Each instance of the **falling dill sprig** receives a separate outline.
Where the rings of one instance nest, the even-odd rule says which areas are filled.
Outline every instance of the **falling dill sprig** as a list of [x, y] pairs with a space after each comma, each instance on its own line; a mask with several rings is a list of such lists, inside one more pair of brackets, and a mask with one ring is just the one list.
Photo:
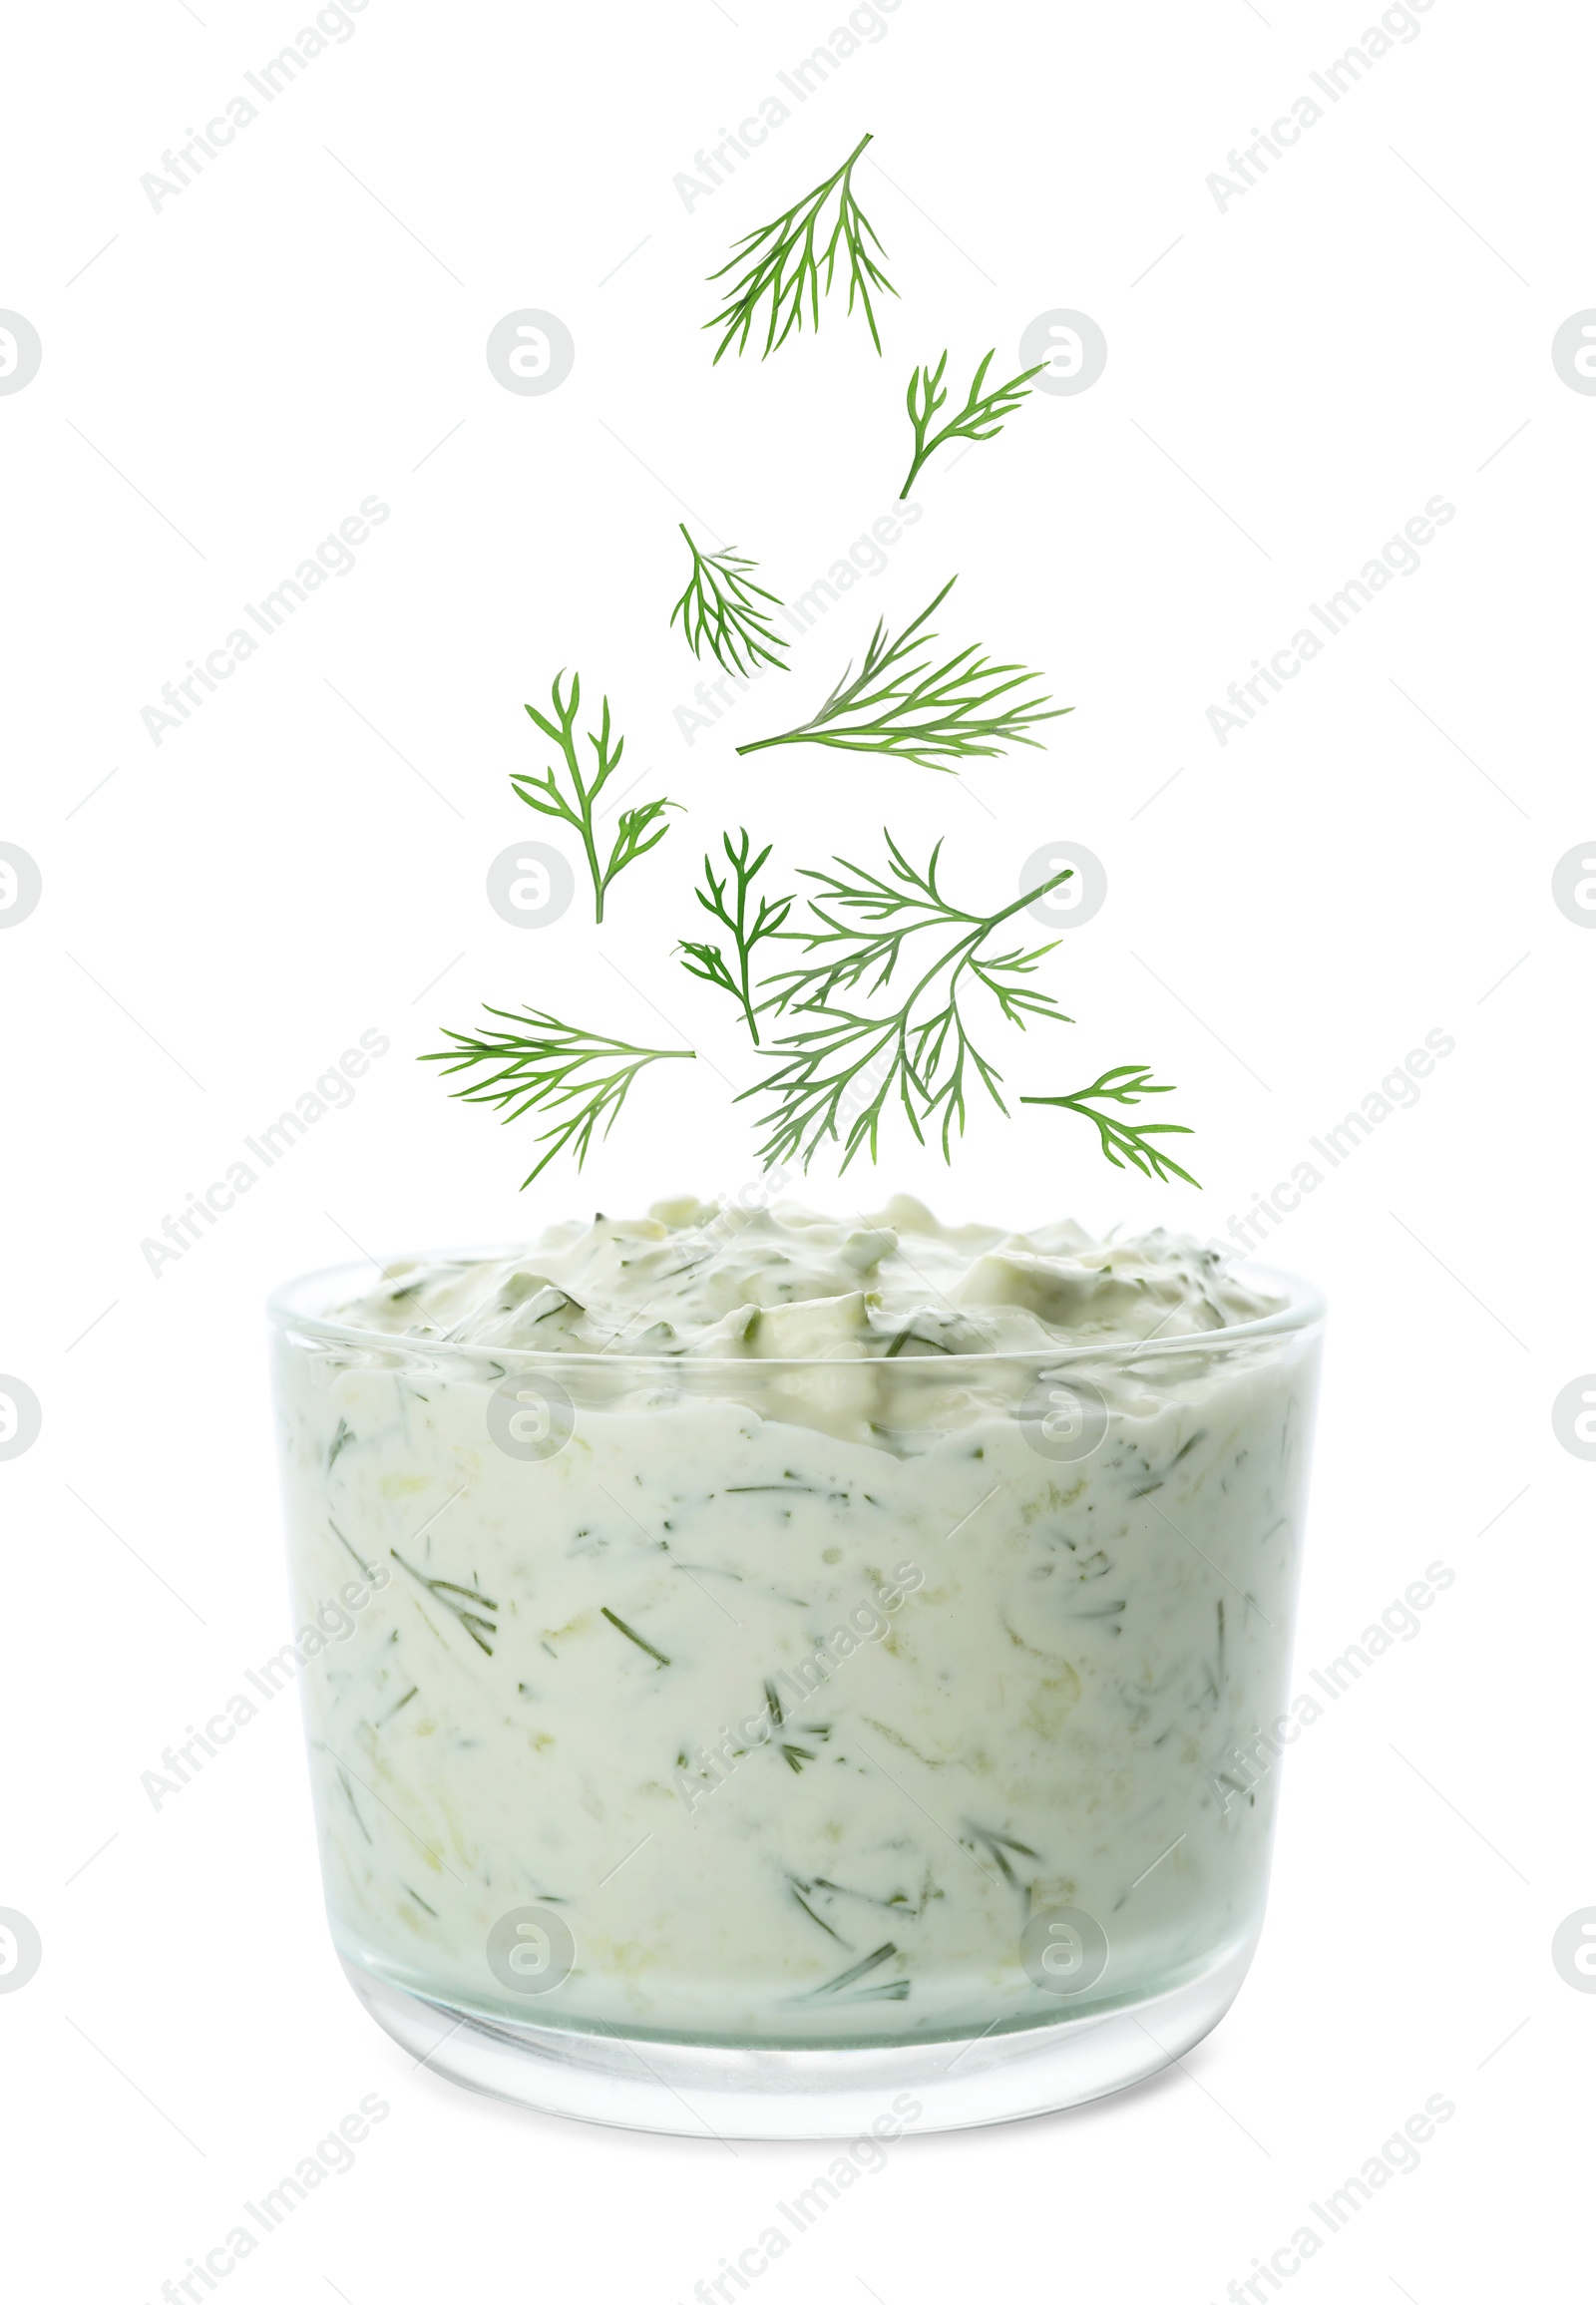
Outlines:
[[1112, 1165], [1123, 1168], [1128, 1164], [1149, 1178], [1167, 1182], [1177, 1177], [1201, 1190], [1197, 1179], [1149, 1140], [1161, 1134], [1194, 1132], [1180, 1124], [1122, 1121], [1112, 1112], [1093, 1109], [1094, 1100], [1133, 1108], [1142, 1097], [1171, 1092], [1171, 1084], [1154, 1083], [1148, 1066], [1127, 1064], [1110, 1068], [1089, 1086], [1066, 1095], [1020, 1097], [1020, 1103], [1052, 1105], [1078, 1113], [1097, 1126], [1101, 1150]]
[[[965, 1003], [978, 988], [993, 997], [1003, 1020], [1023, 1029], [1030, 1017], [1068, 1022], [1052, 995], [1027, 984], [1040, 960], [1057, 945], [992, 951], [995, 932], [1043, 892], [1034, 889], [987, 916], [951, 905], [938, 883], [940, 841], [924, 873], [914, 868], [888, 832], [889, 874], [870, 873], [838, 856], [839, 873], [804, 871], [822, 893], [808, 898], [811, 926], [785, 934], [805, 944], [805, 961], [763, 980], [760, 1006], [798, 1024], [769, 1051], [775, 1068], [741, 1096], [764, 1098], [762, 1158], [767, 1168], [798, 1158], [805, 1169], [827, 1138], [843, 1146], [842, 1170], [864, 1146], [877, 1159], [879, 1127], [890, 1100], [901, 1105], [918, 1142], [934, 1127], [950, 1160], [954, 1131], [965, 1132], [968, 1093], [979, 1085], [1005, 1115], [998, 1068], [975, 1046]], [[843, 997], [864, 983], [867, 995], [885, 991], [900, 971], [910, 987], [893, 1007], [874, 1013], [850, 1006]], [[1066, 868], [1043, 885], [1049, 890], [1069, 876]]]
[[459, 1099], [502, 1107], [505, 1124], [532, 1109], [553, 1115], [555, 1123], [535, 1140], [549, 1146], [522, 1184], [525, 1190], [561, 1152], [574, 1147], [578, 1167], [582, 1168], [599, 1119], [607, 1136], [637, 1075], [655, 1061], [696, 1056], [690, 1048], [643, 1048], [560, 1020], [531, 1006], [518, 1013], [485, 1004], [486, 1014], [505, 1018], [511, 1030], [492, 1026], [472, 1035], [445, 1028], [454, 1048], [423, 1053], [419, 1060], [440, 1062], [449, 1073], [481, 1066], [491, 1069], [469, 1086], [449, 1092]]
[[[861, 302], [878, 354], [882, 349], [870, 292], [875, 288], [898, 293], [872, 256], [869, 242], [885, 256], [885, 247], [852, 193], [852, 171], [872, 139], [868, 133], [840, 168], [788, 210], [739, 240], [727, 262], [708, 277], [714, 282], [735, 271], [739, 276], [725, 289], [722, 309], [703, 326], [724, 331], [714, 357], [716, 365], [734, 341], [739, 357], [745, 349], [761, 302], [770, 299], [769, 321], [761, 359], [783, 343], [794, 328], [802, 329], [807, 294], [811, 327], [818, 330], [821, 287], [829, 296], [840, 255], [847, 265], [849, 313]], [[822, 243], [822, 218], [834, 193], [837, 197], [835, 221]]]
[[413, 1567], [391, 1547], [391, 1556], [425, 1590], [454, 1616], [480, 1649], [491, 1658], [493, 1651], [488, 1635], [497, 1635], [499, 1629], [494, 1620], [481, 1614], [482, 1609], [497, 1611], [499, 1604], [473, 1588], [465, 1587], [447, 1580], [428, 1577]]
[[734, 848], [728, 833], [721, 836], [735, 894], [727, 905], [728, 876], [716, 877], [709, 855], [704, 855], [704, 887], [693, 891], [700, 905], [730, 933], [734, 946], [735, 969], [716, 945], [684, 941], [679, 948], [687, 972], [726, 991], [738, 1001], [756, 1046], [760, 1040], [751, 981], [752, 961], [756, 945], [782, 932], [794, 901], [791, 895], [768, 901], [762, 894], [750, 921], [749, 906], [751, 885], [771, 854], [770, 843], [752, 857], [749, 832], [741, 827], [739, 845]]
[[692, 556], [692, 570], [686, 589], [671, 611], [670, 625], [681, 615], [684, 635], [695, 658], [699, 658], [705, 641], [722, 668], [747, 678], [753, 663], [760, 661], [785, 670], [785, 661], [773, 651], [788, 646], [787, 640], [773, 629], [759, 601], [781, 606], [778, 596], [750, 579], [756, 564], [727, 547], [709, 554], [702, 553], [683, 524], [677, 524]]
[[594, 809], [598, 796], [620, 765], [625, 739], [612, 736], [608, 695], [602, 698], [600, 732], [587, 734], [597, 759], [591, 782], [584, 779], [576, 733], [581, 697], [580, 675], [573, 673], [569, 698], [561, 694], [562, 671], [553, 682], [553, 720], [529, 703], [523, 708], [541, 731], [559, 746], [573, 791], [569, 793], [560, 785], [558, 768], [550, 766], [541, 778], [518, 772], [510, 780], [519, 798], [538, 812], [571, 824], [581, 838], [594, 890], [597, 922], [603, 922], [605, 891], [621, 871], [658, 844], [668, 829], [665, 812], [678, 804], [659, 798], [620, 812], [607, 861], [600, 865]]
[[989, 392], [982, 391], [988, 369], [995, 355], [995, 347], [985, 355], [975, 373], [964, 407], [932, 435], [930, 425], [947, 403], [948, 394], [942, 383], [949, 356], [945, 349], [934, 371], [929, 364], [914, 371], [908, 388], [907, 406], [915, 437], [915, 455], [899, 499], [906, 500], [918, 474], [930, 457], [946, 442], [957, 437], [980, 443], [995, 438], [1028, 393], [1029, 381], [1048, 364], [1040, 363]]
[[888, 643], [884, 621], [878, 621], [856, 677], [850, 663], [827, 699], [808, 722], [782, 733], [738, 746], [739, 756], [781, 745], [813, 743], [847, 751], [881, 753], [931, 769], [954, 770], [962, 760], [998, 756], [1009, 744], [1037, 745], [1032, 725], [1072, 709], [1051, 707], [1046, 696], [1021, 696], [1016, 692], [1042, 676], [1016, 664], [992, 662], [973, 643], [939, 665], [923, 654], [938, 635], [924, 628], [958, 579], [953, 577], [896, 639]]

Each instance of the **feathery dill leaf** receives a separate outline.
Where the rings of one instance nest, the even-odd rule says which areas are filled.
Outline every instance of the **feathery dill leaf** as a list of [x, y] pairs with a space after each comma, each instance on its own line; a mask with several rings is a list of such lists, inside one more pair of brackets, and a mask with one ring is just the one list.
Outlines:
[[[879, 1128], [890, 1101], [900, 1104], [918, 1142], [934, 1127], [949, 1160], [955, 1128], [964, 1134], [969, 1093], [979, 1085], [1005, 1115], [998, 1070], [975, 1044], [965, 1003], [978, 988], [993, 997], [1003, 1020], [1023, 1030], [1029, 1018], [1070, 1022], [1051, 995], [1026, 982], [1055, 944], [992, 951], [989, 944], [1004, 922], [1069, 877], [1068, 868], [990, 915], [970, 912], [950, 904], [938, 883], [939, 841], [924, 872], [915, 869], [888, 831], [889, 874], [870, 873], [838, 856], [838, 873], [805, 871], [821, 892], [807, 899], [812, 925], [784, 935], [805, 945], [805, 961], [762, 980], [759, 1006], [795, 1024], [770, 1051], [774, 1069], [741, 1096], [764, 1098], [762, 1159], [767, 1168], [798, 1158], [805, 1169], [826, 1139], [841, 1144], [843, 1171], [863, 1147], [876, 1160]], [[897, 1004], [874, 1010], [853, 1007], [845, 997], [863, 984], [867, 995], [885, 992], [901, 969], [904, 981], [920, 969]]]
[[929, 433], [932, 422], [947, 403], [948, 394], [942, 383], [950, 354], [945, 350], [934, 371], [929, 364], [914, 371], [908, 388], [907, 406], [915, 437], [915, 454], [899, 500], [906, 500], [920, 470], [938, 448], [954, 437], [979, 442], [993, 439], [1028, 393], [1029, 381], [1048, 364], [1041, 362], [985, 395], [983, 389], [987, 371], [996, 351], [995, 347], [985, 355], [975, 373], [964, 407], [934, 434]]
[[[873, 287], [897, 294], [871, 253], [870, 242], [885, 256], [884, 245], [852, 193], [852, 170], [873, 138], [868, 133], [840, 169], [779, 216], [738, 241], [728, 262], [708, 277], [714, 282], [735, 271], [740, 276], [725, 289], [722, 309], [703, 326], [724, 331], [714, 357], [716, 365], [734, 341], [739, 357], [745, 349], [761, 302], [770, 298], [769, 320], [761, 359], [783, 343], [794, 328], [802, 330], [807, 293], [811, 327], [818, 330], [821, 283], [829, 295], [841, 253], [847, 265], [849, 313], [860, 301], [879, 354], [882, 348], [870, 294]], [[822, 217], [834, 192], [838, 206], [828, 239], [821, 241]]]
[[1170, 1182], [1175, 1176], [1200, 1189], [1198, 1181], [1149, 1139], [1161, 1134], [1194, 1132], [1179, 1124], [1121, 1121], [1113, 1112], [1093, 1110], [1093, 1100], [1133, 1108], [1142, 1097], [1171, 1092], [1172, 1085], [1152, 1082], [1149, 1066], [1125, 1064], [1108, 1069], [1087, 1087], [1067, 1095], [1019, 1098], [1022, 1103], [1052, 1105], [1075, 1112], [1095, 1123], [1102, 1151], [1111, 1164], [1123, 1168], [1127, 1163], [1149, 1178]]
[[695, 1057], [695, 1050], [643, 1048], [564, 1022], [529, 1006], [519, 1013], [485, 1004], [487, 1014], [505, 1018], [512, 1029], [489, 1027], [473, 1035], [444, 1028], [455, 1047], [421, 1054], [420, 1061], [438, 1061], [450, 1073], [485, 1067], [485, 1073], [469, 1086], [450, 1091], [455, 1098], [499, 1106], [506, 1124], [535, 1109], [554, 1117], [554, 1124], [535, 1140], [549, 1147], [521, 1186], [525, 1190], [563, 1150], [573, 1147], [579, 1168], [584, 1164], [597, 1124], [602, 1118], [606, 1137], [637, 1074], [654, 1061]]
[[594, 889], [597, 922], [603, 921], [605, 891], [620, 872], [659, 843], [668, 829], [664, 811], [679, 804], [663, 799], [649, 801], [620, 813], [608, 861], [600, 866], [593, 807], [622, 759], [624, 738], [612, 738], [608, 695], [602, 698], [600, 731], [587, 735], [597, 757], [592, 782], [585, 781], [575, 732], [581, 697], [580, 675], [573, 674], [569, 698], [561, 694], [562, 671], [553, 682], [554, 720], [529, 703], [524, 708], [533, 721], [561, 750], [573, 790], [570, 795], [559, 785], [557, 768], [550, 767], [540, 779], [518, 772], [511, 780], [519, 798], [539, 812], [572, 825], [581, 837]]
[[700, 905], [731, 933], [736, 957], [735, 972], [716, 945], [683, 941], [679, 949], [688, 972], [730, 993], [738, 1001], [756, 1046], [760, 1040], [751, 982], [751, 965], [755, 947], [765, 939], [781, 934], [795, 899], [788, 895], [770, 902], [762, 894], [751, 922], [748, 917], [749, 888], [771, 854], [770, 843], [751, 858], [751, 839], [745, 827], [740, 829], [740, 844], [734, 848], [728, 833], [721, 836], [736, 893], [728, 909], [726, 877], [717, 879], [709, 855], [704, 855], [704, 887], [693, 891]]
[[788, 646], [787, 640], [773, 629], [759, 601], [781, 606], [778, 596], [750, 579], [757, 565], [728, 547], [707, 555], [700, 551], [684, 524], [677, 524], [692, 556], [692, 570], [686, 589], [671, 611], [670, 625], [681, 615], [684, 636], [696, 659], [700, 657], [705, 641], [722, 668], [745, 677], [756, 660], [786, 670], [785, 661], [773, 651]]
[[739, 756], [786, 744], [813, 743], [852, 752], [877, 752], [937, 770], [953, 770], [961, 760], [998, 756], [1008, 744], [1038, 745], [1030, 727], [1072, 709], [1050, 707], [1046, 698], [1015, 693], [1042, 676], [1015, 664], [992, 662], [972, 644], [938, 666], [922, 655], [938, 635], [924, 628], [958, 579], [953, 576], [896, 640], [887, 642], [884, 621], [878, 621], [858, 675], [850, 679], [852, 663], [810, 721], [789, 731], [738, 746]]

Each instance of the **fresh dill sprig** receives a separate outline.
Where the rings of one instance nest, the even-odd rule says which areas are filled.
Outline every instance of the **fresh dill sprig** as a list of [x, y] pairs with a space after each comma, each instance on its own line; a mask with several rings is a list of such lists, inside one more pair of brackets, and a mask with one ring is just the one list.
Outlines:
[[1101, 1149], [1111, 1164], [1123, 1168], [1127, 1162], [1147, 1177], [1166, 1182], [1178, 1177], [1199, 1189], [1198, 1180], [1149, 1140], [1162, 1133], [1194, 1133], [1180, 1124], [1123, 1122], [1111, 1112], [1092, 1109], [1092, 1099], [1133, 1107], [1141, 1097], [1171, 1092], [1171, 1085], [1152, 1082], [1149, 1066], [1125, 1064], [1108, 1069], [1092, 1085], [1063, 1096], [1019, 1098], [1022, 1103], [1051, 1105], [1076, 1112], [1092, 1121], [1098, 1130]]
[[597, 1123], [603, 1117], [606, 1137], [637, 1074], [653, 1061], [696, 1056], [692, 1048], [639, 1048], [618, 1039], [563, 1022], [530, 1006], [519, 1013], [485, 1004], [487, 1014], [505, 1018], [512, 1029], [490, 1027], [474, 1035], [445, 1028], [456, 1047], [424, 1053], [419, 1061], [439, 1061], [449, 1073], [481, 1066], [492, 1068], [472, 1085], [449, 1092], [457, 1098], [502, 1107], [506, 1124], [533, 1108], [555, 1116], [555, 1124], [535, 1140], [549, 1147], [522, 1185], [525, 1190], [561, 1152], [574, 1145], [579, 1169], [584, 1164]]
[[[993, 996], [1003, 1019], [1023, 1029], [1029, 1017], [1069, 1022], [1052, 996], [1025, 983], [1053, 945], [989, 952], [994, 932], [1042, 893], [1035, 889], [987, 916], [951, 905], [938, 885], [939, 841], [924, 873], [913, 868], [889, 831], [890, 879], [836, 858], [840, 873], [805, 871], [822, 893], [807, 899], [814, 926], [785, 934], [805, 943], [808, 960], [763, 981], [760, 1009], [812, 1022], [782, 1036], [774, 1070], [741, 1095], [768, 1098], [761, 1156], [767, 1169], [797, 1157], [805, 1168], [828, 1137], [843, 1146], [843, 1171], [863, 1145], [875, 1161], [880, 1123], [890, 1099], [900, 1103], [919, 1142], [930, 1123], [938, 1126], [945, 1159], [951, 1159], [953, 1131], [965, 1132], [968, 1090], [979, 1084], [1005, 1115], [998, 1070], [973, 1042], [963, 1002], [977, 985]], [[852, 1008], [841, 997], [869, 978], [869, 994], [887, 988], [902, 963], [904, 975], [936, 950], [897, 1005], [877, 1015]], [[1048, 890], [1069, 877], [1067, 867], [1043, 885]], [[927, 935], [910, 959], [910, 940]]]
[[721, 836], [736, 895], [728, 908], [726, 876], [717, 879], [709, 855], [704, 855], [704, 887], [693, 891], [700, 905], [731, 933], [736, 957], [735, 972], [716, 945], [683, 941], [679, 949], [688, 972], [730, 993], [739, 1003], [756, 1046], [760, 1040], [751, 982], [751, 964], [755, 946], [782, 931], [794, 900], [790, 895], [771, 902], [761, 895], [752, 921], [748, 917], [750, 886], [770, 855], [770, 843], [752, 857], [750, 834], [742, 827], [739, 846], [734, 848], [728, 833]]
[[856, 678], [850, 665], [812, 720], [787, 732], [738, 746], [739, 756], [780, 745], [814, 743], [848, 751], [881, 753], [932, 769], [953, 770], [960, 761], [998, 755], [1007, 744], [1037, 745], [1030, 726], [1073, 708], [1049, 707], [1046, 697], [1020, 697], [1014, 692], [1042, 676], [1015, 664], [993, 663], [972, 644], [939, 666], [920, 655], [937, 636], [924, 628], [958, 579], [954, 576], [891, 644], [879, 620]]
[[677, 804], [659, 798], [620, 812], [608, 860], [600, 867], [594, 816], [594, 804], [620, 764], [625, 739], [612, 736], [608, 695], [602, 698], [600, 731], [587, 736], [596, 753], [596, 768], [591, 783], [584, 780], [575, 732], [581, 697], [580, 675], [573, 673], [569, 698], [562, 697], [560, 672], [553, 682], [554, 720], [529, 703], [523, 707], [538, 727], [561, 749], [574, 792], [568, 796], [558, 781], [559, 771], [551, 766], [540, 779], [518, 772], [511, 781], [519, 797], [538, 812], [568, 822], [581, 836], [594, 889], [597, 921], [602, 923], [605, 891], [621, 870], [654, 847], [668, 830], [664, 812]]
[[[761, 359], [780, 346], [795, 327], [802, 330], [806, 292], [812, 328], [818, 330], [823, 266], [825, 292], [830, 293], [840, 253], [846, 257], [850, 314], [858, 297], [879, 354], [882, 349], [870, 292], [873, 287], [897, 293], [870, 253], [869, 241], [885, 256], [884, 244], [852, 195], [851, 172], [873, 138], [867, 133], [840, 169], [781, 215], [738, 241], [728, 262], [708, 277], [713, 282], [736, 270], [740, 276], [725, 289], [723, 308], [703, 326], [725, 331], [715, 354], [716, 365], [734, 341], [739, 355], [745, 350], [758, 307], [767, 295], [770, 300], [769, 322]], [[837, 196], [836, 216], [828, 238], [821, 244], [821, 218], [834, 192]]]
[[488, 1636], [497, 1634], [499, 1628], [492, 1618], [484, 1617], [480, 1612], [485, 1609], [497, 1612], [499, 1604], [476, 1590], [446, 1580], [427, 1577], [400, 1556], [394, 1548], [390, 1548], [391, 1555], [417, 1583], [454, 1616], [480, 1649], [491, 1658], [493, 1650]]
[[983, 357], [969, 389], [965, 406], [933, 435], [929, 428], [949, 399], [942, 382], [950, 354], [945, 350], [934, 371], [929, 363], [912, 374], [906, 402], [915, 437], [915, 455], [899, 498], [907, 499], [918, 472], [939, 447], [955, 437], [977, 442], [993, 439], [1028, 393], [1028, 383], [1047, 363], [1039, 363], [985, 395], [982, 389], [995, 347]]
[[705, 641], [724, 669], [746, 677], [753, 663], [759, 661], [786, 670], [784, 660], [772, 651], [789, 645], [772, 627], [759, 601], [781, 606], [778, 596], [750, 579], [756, 564], [727, 547], [710, 554], [702, 553], [683, 524], [677, 524], [692, 556], [692, 572], [684, 593], [671, 610], [670, 625], [681, 615], [685, 639], [697, 659]]

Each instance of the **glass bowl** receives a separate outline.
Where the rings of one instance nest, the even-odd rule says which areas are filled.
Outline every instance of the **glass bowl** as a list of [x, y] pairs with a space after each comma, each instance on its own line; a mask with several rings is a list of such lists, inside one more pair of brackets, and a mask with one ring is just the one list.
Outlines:
[[328, 1917], [347, 1977], [381, 2026], [439, 2073], [518, 2103], [640, 2128], [723, 2136], [850, 2137], [875, 2119], [945, 2128], [1044, 2112], [1132, 2083], [1182, 2055], [1224, 2015], [1247, 1969], [1263, 1920], [1282, 1748], [1324, 1305], [1311, 1287], [1268, 1271], [1240, 1276], [1283, 1304], [1270, 1317], [1198, 1335], [1030, 1353], [772, 1359], [506, 1350], [364, 1332], [326, 1316], [370, 1287], [369, 1265], [297, 1281], [270, 1304], [295, 1637]]

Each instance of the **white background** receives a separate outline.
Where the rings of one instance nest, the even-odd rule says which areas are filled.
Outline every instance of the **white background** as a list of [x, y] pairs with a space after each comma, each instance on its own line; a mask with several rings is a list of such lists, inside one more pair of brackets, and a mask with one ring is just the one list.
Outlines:
[[[370, 2091], [391, 2115], [227, 2284], [240, 2300], [563, 2296], [683, 2301], [827, 2163], [826, 2149], [650, 2139], [515, 2113], [412, 2070], [346, 1992], [325, 1937], [296, 1718], [274, 1707], [157, 1814], [139, 1779], [287, 1633], [260, 1300], [285, 1275], [355, 1254], [512, 1236], [568, 1213], [737, 1187], [755, 1172], [735, 1014], [673, 960], [703, 846], [738, 822], [777, 842], [780, 872], [946, 835], [954, 891], [1001, 903], [1038, 845], [1080, 841], [1105, 862], [1109, 902], [1047, 964], [1073, 1025], [1000, 1046], [1010, 1087], [1056, 1091], [1133, 1058], [1174, 1082], [1202, 1195], [1114, 1173], [1066, 1115], [978, 1111], [951, 1171], [893, 1137], [879, 1178], [817, 1167], [810, 1197], [853, 1208], [903, 1185], [952, 1215], [1224, 1228], [1436, 1027], [1456, 1051], [1280, 1229], [1275, 1255], [1326, 1286], [1334, 1314], [1294, 1689], [1437, 1559], [1456, 1583], [1291, 1752], [1269, 1927], [1236, 2010], [1179, 2070], [1102, 2105], [1003, 2129], [904, 2141], [763, 2279], [772, 2300], [1019, 2295], [1218, 2300], [1437, 2091], [1456, 2115], [1288, 2286], [1318, 2300], [1490, 2298], [1544, 2284], [1576, 2252], [1594, 1999], [1556, 1974], [1552, 1930], [1596, 1895], [1587, 1812], [1593, 1467], [1557, 1444], [1551, 1400], [1593, 1364], [1588, 1061], [1595, 937], [1552, 904], [1553, 866], [1591, 833], [1588, 646], [1593, 401], [1553, 371], [1553, 331], [1589, 304], [1589, 14], [1439, 0], [1266, 176], [1221, 210], [1204, 181], [1366, 30], [1363, 11], [1305, 0], [983, 10], [912, 0], [690, 213], [671, 181], [842, 20], [811, 0], [562, 10], [380, 0], [159, 211], [139, 182], [300, 28], [269, 0], [145, 0], [14, 17], [8, 38], [3, 303], [39, 330], [41, 371], [0, 405], [8, 688], [0, 833], [38, 861], [44, 900], [0, 940], [9, 1093], [0, 1366], [39, 1395], [43, 1435], [1, 1470], [6, 1814], [0, 1897], [41, 1931], [40, 1973], [0, 2002], [5, 2240], [20, 2295], [151, 2301]], [[698, 674], [666, 614], [683, 576], [678, 518], [745, 549], [790, 596], [893, 505], [907, 461], [909, 369], [950, 346], [953, 379], [1059, 306], [1092, 315], [1110, 354], [1091, 391], [1030, 400], [1000, 439], [921, 475], [922, 521], [728, 722], [688, 748], [671, 718]], [[940, 629], [1039, 668], [1071, 716], [960, 782], [879, 761], [731, 749], [817, 703], [880, 613], [901, 624], [958, 569]], [[515, 930], [484, 902], [487, 863], [534, 828], [507, 779], [545, 764], [521, 708], [569, 664], [610, 695], [641, 785], [689, 811], [613, 893], [611, 921]], [[701, 1059], [659, 1068], [582, 1178], [562, 1164], [523, 1197], [530, 1129], [452, 1102], [417, 1054], [488, 1001], [529, 1002]], [[870, 131], [857, 188], [891, 254], [882, 360], [839, 303], [774, 359], [710, 364], [708, 271]], [[159, 1279], [140, 1246], [370, 1026], [393, 1043], [359, 1089]], [[1421, 559], [1223, 748], [1204, 715], [1437, 494], [1457, 508]], [[339, 576], [158, 747], [140, 714], [370, 495], [392, 510]], [[577, 365], [546, 397], [504, 391], [483, 357], [493, 323], [529, 305], [568, 323]]]

